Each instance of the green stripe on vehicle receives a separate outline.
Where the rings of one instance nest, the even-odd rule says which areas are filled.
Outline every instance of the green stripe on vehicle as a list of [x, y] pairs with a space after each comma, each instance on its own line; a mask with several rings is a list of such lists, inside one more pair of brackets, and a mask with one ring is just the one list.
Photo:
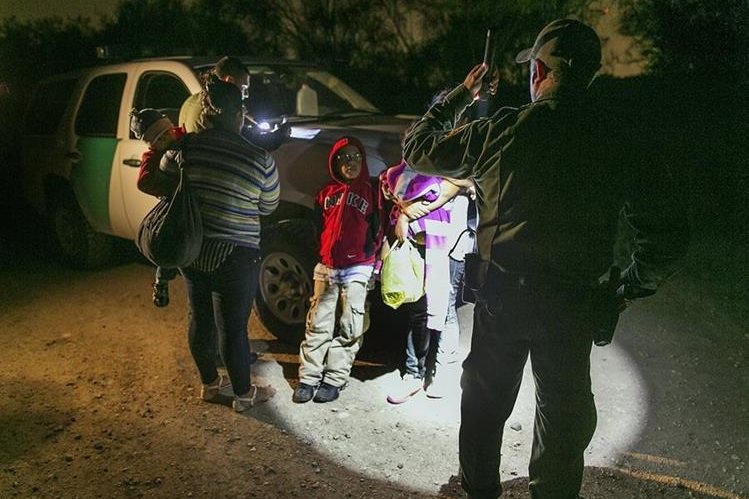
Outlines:
[[81, 160], [73, 164], [70, 178], [77, 199], [84, 215], [94, 230], [98, 232], [112, 233], [109, 210], [109, 191], [112, 165], [117, 145], [118, 139], [113, 137], [80, 137], [77, 144], [77, 149], [81, 155]]

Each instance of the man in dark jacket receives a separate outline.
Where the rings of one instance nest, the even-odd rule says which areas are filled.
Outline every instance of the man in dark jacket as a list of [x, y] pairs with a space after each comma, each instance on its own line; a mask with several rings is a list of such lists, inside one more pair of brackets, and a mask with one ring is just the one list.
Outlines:
[[[606, 115], [590, 103], [587, 89], [600, 65], [600, 41], [593, 30], [580, 22], [566, 19], [552, 22], [541, 31], [532, 47], [518, 54], [517, 62], [529, 62], [531, 103], [519, 109], [502, 108], [493, 116], [454, 129], [455, 121], [480, 92], [486, 65], [475, 66], [462, 84], [412, 126], [405, 139], [404, 157], [414, 169], [428, 174], [475, 179], [479, 214], [478, 258], [467, 264], [466, 278], [478, 291], [471, 351], [464, 364], [460, 456], [462, 484], [471, 498], [496, 498], [501, 492], [499, 469], [503, 426], [512, 411], [521, 382], [524, 364], [530, 354], [536, 388], [536, 412], [533, 447], [529, 469], [531, 498], [577, 499], [583, 472], [583, 454], [596, 428], [596, 413], [591, 387], [589, 358], [593, 339], [605, 345], [626, 301], [651, 294], [686, 250], [687, 226], [662, 195], [652, 193], [661, 184], [643, 177], [623, 158], [630, 143], [618, 148]], [[620, 211], [637, 234], [633, 253], [621, 272], [611, 264]], [[609, 273], [609, 282], [602, 286], [599, 278]], [[651, 163], [650, 173], [664, 173]]]

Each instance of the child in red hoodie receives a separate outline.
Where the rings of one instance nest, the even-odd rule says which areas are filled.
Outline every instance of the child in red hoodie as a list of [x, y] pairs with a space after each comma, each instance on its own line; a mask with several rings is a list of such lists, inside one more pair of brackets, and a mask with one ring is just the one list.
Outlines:
[[[299, 384], [293, 395], [293, 402], [306, 403], [313, 398], [315, 402], [327, 402], [337, 399], [341, 390], [345, 387], [356, 355], [363, 341], [365, 306], [367, 287], [375, 265], [375, 255], [381, 239], [378, 192], [370, 180], [363, 146], [356, 138], [343, 137], [334, 144], [329, 155], [330, 182], [317, 194], [316, 207], [318, 214], [320, 241], [320, 261], [314, 269], [314, 291], [308, 316], [305, 338], [300, 347]], [[336, 313], [339, 303], [342, 312], [336, 326]]]

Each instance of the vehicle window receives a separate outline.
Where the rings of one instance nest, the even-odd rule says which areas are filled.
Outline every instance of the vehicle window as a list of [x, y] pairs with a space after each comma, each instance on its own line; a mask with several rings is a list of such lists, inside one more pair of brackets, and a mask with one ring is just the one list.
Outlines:
[[143, 74], [138, 83], [133, 106], [137, 109], [150, 108], [158, 109], [169, 117], [173, 123], [177, 124], [179, 111], [184, 101], [189, 97], [190, 93], [186, 86], [179, 78], [172, 74], [163, 72], [149, 72]]
[[313, 67], [301, 66], [258, 65], [248, 67], [250, 74], [249, 101], [248, 106], [250, 113], [257, 119], [272, 119], [282, 116], [292, 119], [342, 115], [351, 115], [361, 113], [375, 113], [379, 110], [338, 78], [326, 72]]
[[126, 77], [126, 73], [118, 73], [96, 77], [89, 83], [78, 111], [75, 123], [75, 132], [80, 136], [109, 137], [116, 137], [117, 123]]
[[53, 135], [58, 128], [76, 83], [76, 78], [58, 80], [47, 82], [39, 86], [29, 105], [24, 124], [24, 133], [31, 135]]

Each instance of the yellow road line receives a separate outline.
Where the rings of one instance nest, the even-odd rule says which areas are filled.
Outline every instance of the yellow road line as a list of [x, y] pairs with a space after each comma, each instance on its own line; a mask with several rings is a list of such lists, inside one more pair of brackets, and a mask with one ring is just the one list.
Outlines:
[[657, 474], [634, 469], [622, 468], [615, 468], [620, 472], [638, 479], [646, 480], [671, 486], [677, 486], [689, 489], [704, 494], [719, 498], [730, 499], [747, 499], [733, 492], [724, 490], [714, 486], [693, 480], [683, 479], [683, 478]]

